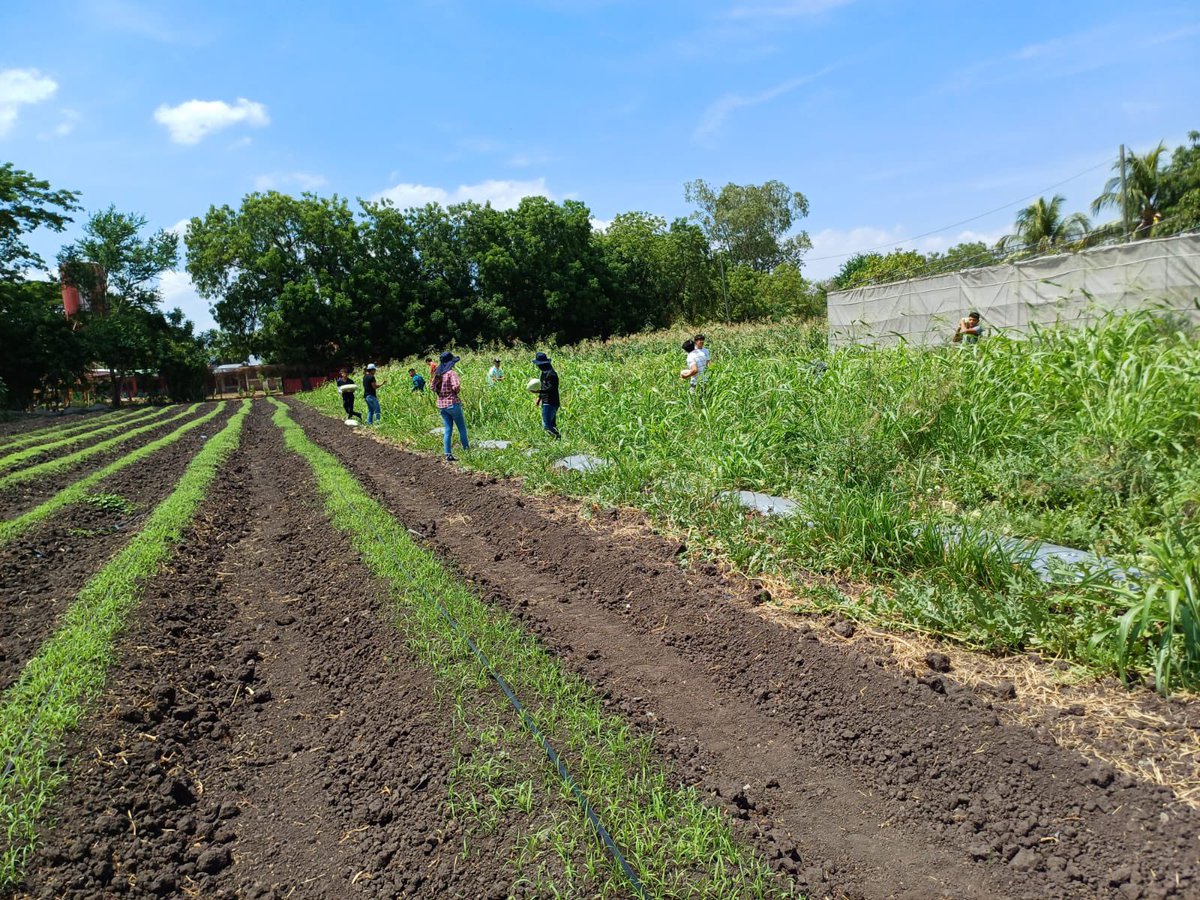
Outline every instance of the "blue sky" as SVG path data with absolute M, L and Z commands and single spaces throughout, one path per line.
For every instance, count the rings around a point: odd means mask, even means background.
M 148 0 L 42 0 L 0 5 L 0 157 L 64 187 L 80 190 L 88 210 L 114 203 L 165 228 L 259 188 L 371 197 L 388 194 L 402 204 L 475 198 L 507 206 L 526 193 L 585 200 L 600 223 L 628 209 L 686 216 L 683 182 L 699 177 L 716 184 L 779 179 L 808 196 L 812 210 L 804 225 L 815 242 L 805 274 L 828 277 L 849 253 L 936 232 L 904 246 L 937 250 L 963 239 L 995 239 L 1005 232 L 1020 201 L 1058 184 L 1072 208 L 1084 209 L 1100 189 L 1121 142 L 1140 150 L 1179 143 L 1200 124 L 1200 8 L 1189 2 L 899 0 L 414 0 L 410 2 L 152 2 Z M 166 300 L 208 328 L 209 314 L 181 271 L 164 278 Z M 65 238 L 47 233 L 33 243 L 49 260 Z

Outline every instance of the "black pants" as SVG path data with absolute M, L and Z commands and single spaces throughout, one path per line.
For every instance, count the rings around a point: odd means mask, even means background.
M 357 417 L 361 422 L 362 416 L 354 408 L 354 396 L 351 394 L 347 394 L 343 396 L 343 405 L 347 418 L 352 417 Z

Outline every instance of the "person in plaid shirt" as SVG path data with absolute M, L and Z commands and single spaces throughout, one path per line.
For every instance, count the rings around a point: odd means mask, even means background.
M 437 396 L 437 406 L 444 425 L 444 453 L 447 461 L 457 461 L 452 454 L 452 444 L 453 426 L 457 424 L 462 450 L 469 450 L 469 444 L 464 415 L 459 397 L 461 381 L 457 373 L 452 370 L 460 358 L 447 350 L 441 354 L 439 364 L 434 371 L 433 388 Z

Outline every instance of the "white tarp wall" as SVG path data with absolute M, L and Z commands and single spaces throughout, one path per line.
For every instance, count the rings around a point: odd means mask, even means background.
M 922 345 L 949 342 L 960 319 L 973 309 L 981 314 L 986 334 L 999 329 L 1021 332 L 1030 326 L 1063 323 L 1085 324 L 1105 310 L 1155 306 L 1171 308 L 1200 323 L 1200 233 L 1112 246 L 900 282 L 829 293 L 828 318 L 831 345 L 862 344 L 891 345 L 903 340 Z

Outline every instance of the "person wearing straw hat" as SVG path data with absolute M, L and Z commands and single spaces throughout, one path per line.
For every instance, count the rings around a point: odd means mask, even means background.
M 539 369 L 540 387 L 536 402 L 541 410 L 543 428 L 557 440 L 561 438 L 557 425 L 557 416 L 561 403 L 559 389 L 559 377 L 546 353 L 538 351 L 532 363 Z
M 459 395 L 461 387 L 461 381 L 457 373 L 453 371 L 455 364 L 461 359 L 447 350 L 441 354 L 439 363 L 434 372 L 432 388 L 437 396 L 437 407 L 444 424 L 444 456 L 447 461 L 457 461 L 452 452 L 453 425 L 458 427 L 461 445 L 464 451 L 469 449 L 469 443 L 464 415 Z
M 364 397 L 368 410 L 367 424 L 370 425 L 382 420 L 381 407 L 377 394 L 377 389 L 385 385 L 376 379 L 376 365 L 372 363 L 367 366 L 362 382 Z

